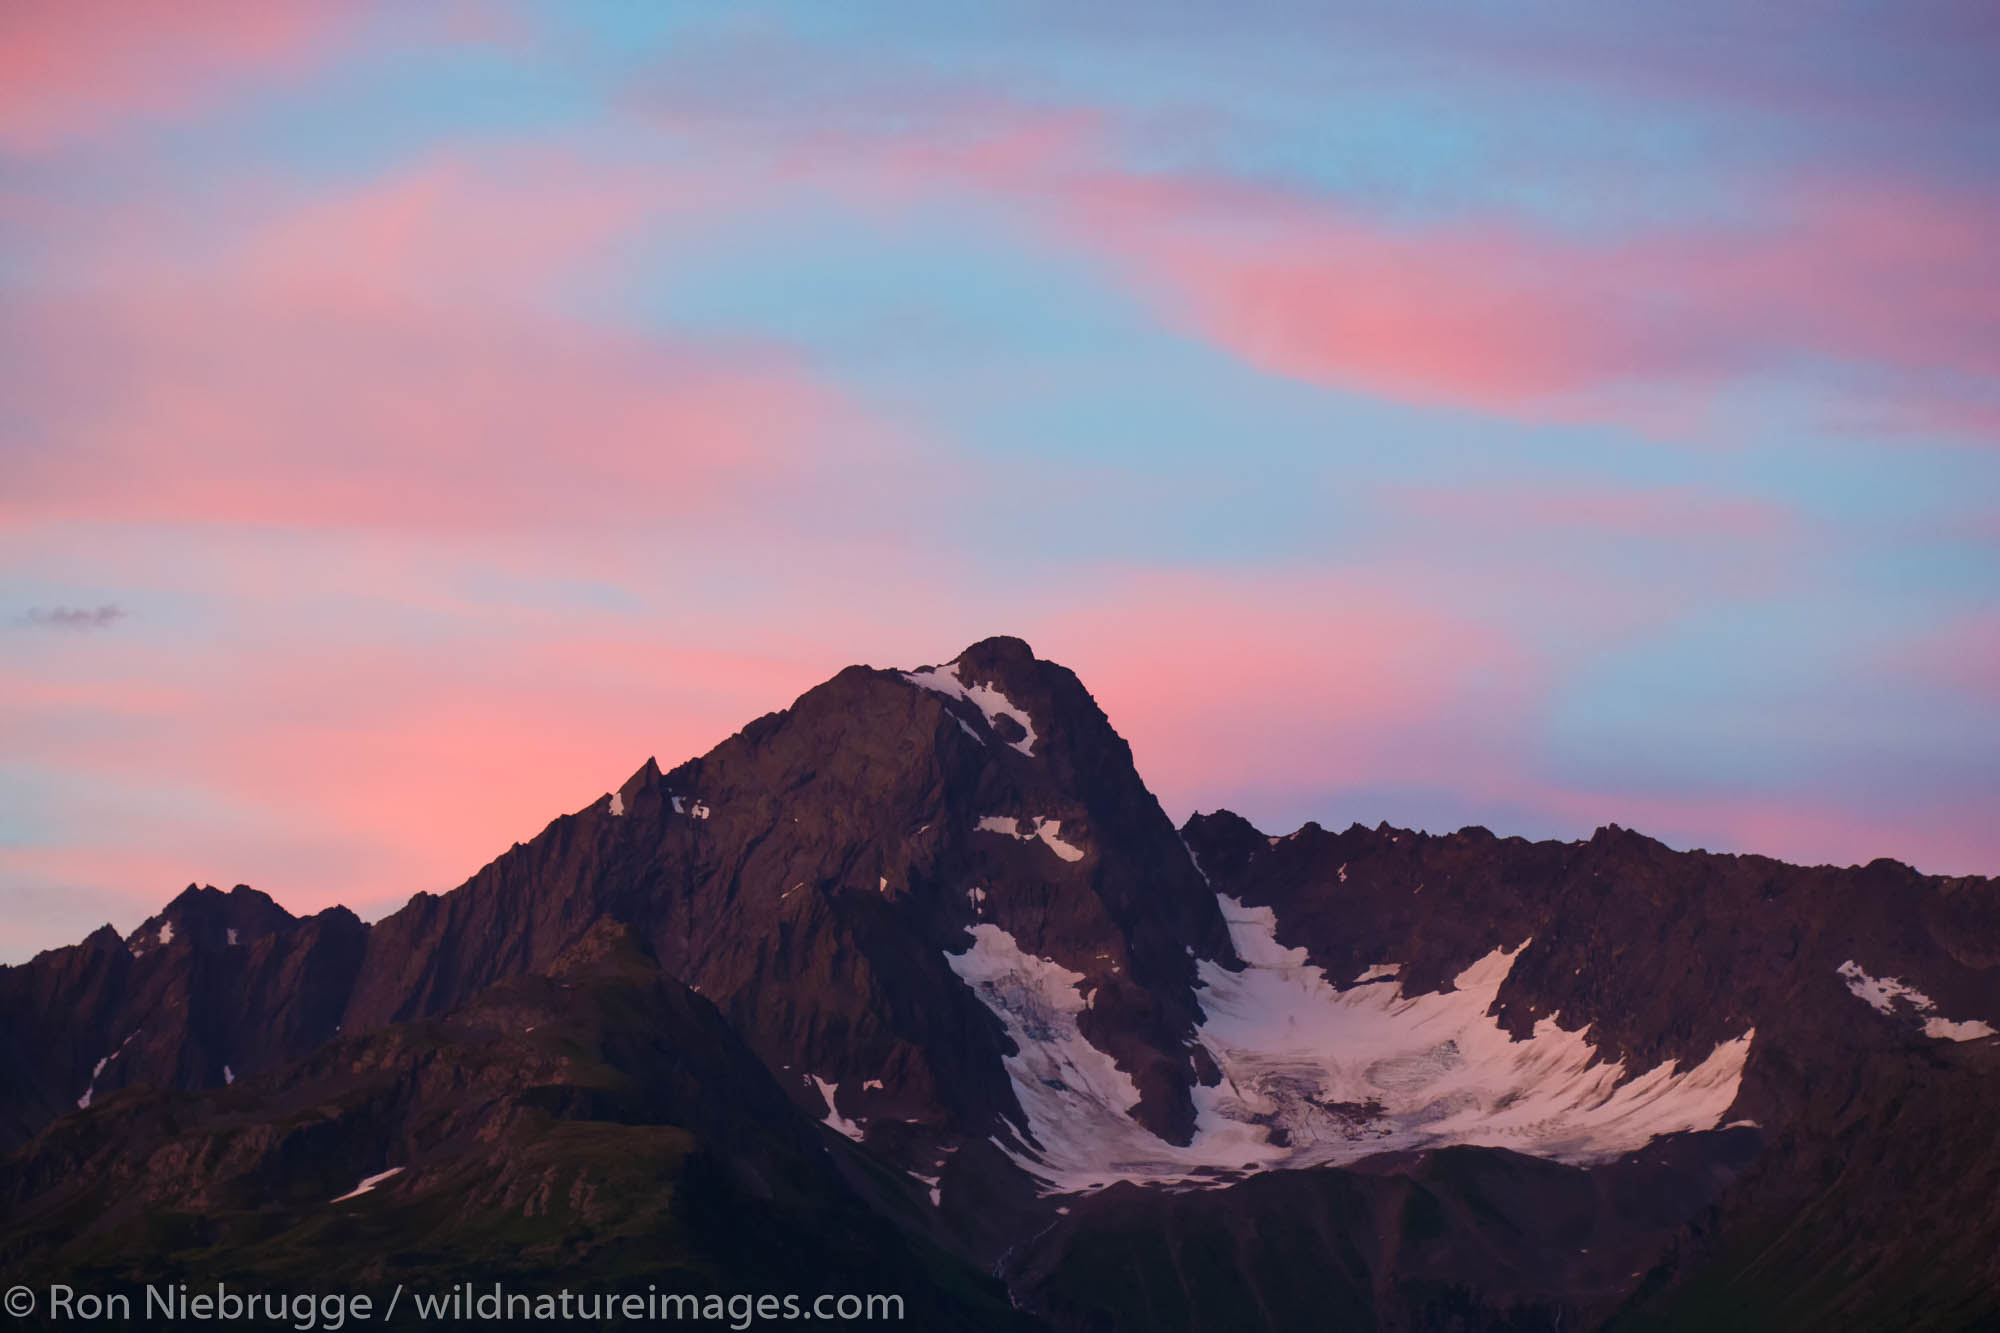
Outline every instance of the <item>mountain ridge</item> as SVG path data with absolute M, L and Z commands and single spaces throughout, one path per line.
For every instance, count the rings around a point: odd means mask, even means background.
M 608 931 L 714 1012 L 839 1163 L 843 1186 L 925 1246 L 1007 1276 L 1016 1301 L 1050 1317 L 1132 1327 L 1117 1300 L 1157 1302 L 1147 1281 L 1119 1296 L 1090 1267 L 1106 1243 L 1151 1245 L 1291 1200 L 1326 1214 L 1327 1236 L 1359 1237 L 1388 1197 L 1450 1217 L 1431 1249 L 1373 1249 L 1352 1296 L 1381 1320 L 1407 1319 L 1433 1299 L 1500 1318 L 1517 1304 L 1596 1323 L 1688 1287 L 1731 1252 L 1705 1229 L 1728 1217 L 1749 1235 L 1783 1199 L 1810 1200 L 1827 1139 L 1893 1123 L 1896 1100 L 1927 1077 L 1987 1088 L 2000 1005 L 2000 896 L 1989 879 L 1930 877 L 1888 860 L 1842 869 L 1670 848 L 1612 824 L 1574 843 L 1310 823 L 1279 838 L 1224 810 L 1172 825 L 1082 681 L 1014 639 L 987 639 L 938 668 L 849 668 L 672 770 L 649 759 L 618 787 L 508 849 L 448 894 L 421 894 L 371 926 L 340 907 L 299 919 L 256 890 L 190 887 L 124 939 L 108 929 L 0 973 L 6 1066 L 0 1145 L 32 1164 L 59 1127 L 127 1106 L 141 1084 L 195 1098 L 304 1071 L 330 1045 L 435 1022 L 525 978 L 551 978 Z M 1629 1236 L 1644 1262 L 1619 1282 L 1564 1262 L 1554 1286 L 1518 1285 L 1552 1240 L 1481 1235 L 1481 1180 L 1539 1181 L 1577 1201 L 1636 1172 L 1657 1147 L 1686 1205 Z M 1411 1194 L 1359 1182 L 1424 1172 L 1436 1153 L 1518 1151 L 1562 1169 L 1447 1170 Z M 1514 1268 L 1453 1267 L 1453 1255 L 1503 1240 L 1519 1250 Z M 1122 1201 L 1165 1184 L 1200 1196 L 1157 1216 Z M 1229 1297 L 1293 1309 L 1262 1277 Z M 1924 1171 L 1885 1148 L 1882 1181 Z M 1978 1154 L 1958 1154 L 1956 1188 L 1981 1175 Z M 1303 1195 L 1276 1177 L 1330 1181 Z

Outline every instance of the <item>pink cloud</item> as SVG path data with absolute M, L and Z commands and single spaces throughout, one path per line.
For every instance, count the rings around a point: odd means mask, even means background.
M 2000 348 L 1985 295 L 2000 275 L 1982 238 L 2000 227 L 2000 211 L 1980 200 L 1876 185 L 1783 190 L 1767 201 L 1774 220 L 1765 230 L 1657 235 L 1595 242 L 1561 241 L 1496 222 L 1404 230 L 1321 203 L 1303 209 L 1289 196 L 1269 201 L 1256 228 L 1241 228 L 1243 190 L 1227 184 L 1212 201 L 1199 190 L 1164 194 L 1114 176 L 1082 178 L 1083 205 L 1067 223 L 1077 243 L 1103 246 L 1195 331 L 1273 373 L 1356 390 L 1541 419 L 1617 419 L 1644 410 L 1646 386 L 1665 383 L 1701 394 L 1755 373 L 1815 359 L 1889 369 L 1924 382 L 1938 369 L 1981 377 L 2000 373 Z
M 220 236 L 189 237 L 184 219 L 123 218 L 73 244 L 63 281 L 38 285 L 12 314 L 30 363 L 16 368 L 19 405 L 41 423 L 15 461 L 0 518 L 13 523 L 74 518 L 455 529 L 555 523 L 650 523 L 715 512 L 754 490 L 793 492 L 893 450 L 896 435 L 777 349 L 673 343 L 566 314 L 559 290 L 620 238 L 671 219 L 671 187 L 615 173 L 561 168 L 531 155 L 495 161 L 442 160 L 303 205 L 239 200 Z
M 1146 238 L 1124 253 L 1137 258 L 1140 279 L 1165 295 L 1178 318 L 1250 363 L 1276 374 L 1414 401 L 1463 405 L 1510 414 L 1557 415 L 1553 401 L 1654 373 L 1684 371 L 1690 353 L 1666 324 L 1643 318 L 1610 319 L 1589 289 L 1557 280 L 1552 256 L 1498 226 L 1410 236 L 1330 212 L 1307 218 L 1286 217 L 1255 239 L 1214 234 L 1196 218 L 1139 219 L 1095 234 L 1119 232 Z
M 1633 256 L 1642 266 L 1659 266 L 1648 294 L 1682 293 L 1690 316 L 1717 326 L 1725 319 L 1739 319 L 1748 333 L 1786 346 L 1865 364 L 1884 364 L 1912 370 L 1942 369 L 1979 377 L 2000 376 L 2000 339 L 1989 294 L 2000 282 L 2000 260 L 1990 240 L 2000 225 L 2000 201 L 1980 194 L 1887 179 L 1821 177 L 1793 182 L 1773 192 L 1770 225 L 1755 234 L 1662 239 L 1644 246 Z
M 23 155 L 43 153 L 139 120 L 183 113 L 222 97 L 231 83 L 246 79 L 280 80 L 297 76 L 324 58 L 358 7 L 311 0 L 265 3 L 260 0 L 57 0 L 48 4 L 29 0 L 0 7 L 0 151 Z
M 1863 387 L 1820 390 L 1832 414 L 1884 401 L 1924 405 L 1924 425 L 1978 434 L 1990 425 L 1990 409 L 1965 384 L 2000 376 L 2000 344 L 1987 294 L 2000 284 L 2000 262 L 1986 238 L 2000 230 L 2000 204 L 1987 195 L 1905 179 L 1819 176 L 1736 183 L 1754 223 L 1693 224 L 1587 239 L 1540 230 L 1499 215 L 1422 226 L 1383 218 L 1330 195 L 1195 170 L 1144 172 L 1121 165 L 1126 132 L 1108 116 L 1087 108 L 1029 107 L 918 87 L 924 129 L 878 114 L 805 131 L 712 110 L 701 129 L 780 151 L 804 174 L 897 209 L 919 198 L 969 191 L 1016 214 L 1054 242 L 1091 254 L 1151 299 L 1179 326 L 1274 374 L 1361 392 L 1544 421 L 1614 420 L 1678 432 L 1700 428 L 1707 398 L 1757 376 L 1825 363 L 1860 371 Z

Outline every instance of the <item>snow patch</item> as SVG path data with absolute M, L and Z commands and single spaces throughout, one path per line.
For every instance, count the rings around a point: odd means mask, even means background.
M 1870 975 L 1854 960 L 1849 959 L 1836 969 L 1851 993 L 1882 1014 L 1894 1017 L 1899 1003 L 1904 1004 L 1926 1019 L 1923 1030 L 1928 1037 L 1963 1042 L 1995 1035 L 1995 1029 L 1986 1022 L 1978 1020 L 1954 1021 L 1936 1015 L 1937 1006 L 1929 996 L 1897 978 L 1876 978 Z
M 1085 854 L 1084 850 L 1064 840 L 1061 835 L 1061 820 L 1041 816 L 1031 820 L 1033 827 L 1030 833 L 1020 833 L 1019 825 L 1023 821 L 1007 816 L 987 816 L 981 818 L 976 825 L 976 830 L 1001 834 L 1023 841 L 1041 840 L 1062 860 L 1073 863 L 1082 860 Z
M 1928 996 L 1895 978 L 1875 978 L 1866 973 L 1856 961 L 1849 959 L 1836 970 L 1844 979 L 1850 992 L 1884 1015 L 1893 1015 L 1898 1000 L 1905 1000 L 1921 1012 L 1935 1009 L 1935 1004 Z
M 836 1108 L 837 1085 L 829 1083 L 815 1075 L 807 1076 L 816 1087 L 828 1107 L 828 1112 L 821 1122 L 856 1142 L 861 1142 L 864 1135 L 862 1127 L 855 1122 L 840 1115 Z
M 711 814 L 711 808 L 704 802 L 697 799 L 688 812 L 694 819 L 707 820 Z
M 400 1173 L 404 1168 L 399 1166 L 390 1168 L 380 1173 L 363 1178 L 355 1188 L 347 1193 L 332 1199 L 332 1203 L 343 1202 L 372 1192 L 378 1185 Z
M 886 876 L 878 877 L 878 892 L 882 892 L 886 893 L 888 888 L 888 881 Z
M 236 946 L 239 941 L 238 929 L 234 928 L 226 928 L 226 944 L 229 946 Z
M 225 1085 L 233 1085 L 235 1080 L 235 1076 L 231 1067 L 225 1064 L 223 1068 L 223 1074 L 225 1081 Z
M 1400 964 L 1375 964 L 1366 969 L 1355 981 L 1356 985 L 1375 981 L 1398 977 L 1402 969 Z
M 1927 1036 L 1955 1041 L 1969 1041 L 1995 1035 L 1995 1029 L 1982 1020 L 1954 1021 L 1933 1017 L 1926 1021 L 1924 1031 Z
M 678 795 L 670 795 L 671 806 L 674 813 L 678 814 L 682 814 L 686 813 L 683 798 Z
M 83 1094 L 77 1099 L 76 1104 L 79 1109 L 88 1109 L 94 1097 L 95 1083 L 110 1061 L 118 1056 L 138 1034 L 139 1030 L 135 1029 L 114 1050 L 98 1060 L 93 1067 L 91 1078 Z
M 171 942 L 174 936 L 174 929 L 171 921 L 163 920 L 160 925 L 155 942 L 162 947 Z
M 881 1090 L 885 1087 L 883 1081 L 879 1079 L 870 1079 L 863 1082 L 864 1091 L 873 1090 Z
M 1032 757 L 1037 733 L 1029 713 L 1015 705 L 997 688 L 989 684 L 967 684 L 963 678 L 963 667 L 956 660 L 945 667 L 932 667 L 901 674 L 911 683 L 945 696 L 970 702 L 981 711 L 990 728 L 1001 716 L 1011 717 L 1026 733 L 1022 740 L 1009 743 L 1019 752 Z
M 1206 883 L 1212 887 L 1212 882 L 1206 871 L 1201 866 L 1199 860 L 1183 834 L 1176 834 L 1187 855 L 1191 864 Z
M 1076 1022 L 1086 1003 L 1078 988 L 1085 975 L 1022 951 L 1011 934 L 988 922 L 971 928 L 972 947 L 960 955 L 946 954 L 947 964 L 1005 1026 L 1018 1051 L 1004 1061 L 1026 1121 L 1021 1124 L 1041 1149 L 998 1144 L 1032 1173 L 1053 1184 L 1090 1172 L 1095 1159 L 1106 1154 L 1119 1159 L 1154 1142 L 1164 1154 L 1175 1150 L 1153 1138 L 1125 1114 L 1139 1100 L 1135 1085 L 1107 1054 L 1081 1038 Z
M 1218 1086 L 1192 1090 L 1198 1122 L 1193 1143 L 1180 1148 L 1156 1138 L 1128 1114 L 1139 1098 L 1131 1078 L 1078 1032 L 1084 975 L 1022 951 L 1008 933 L 987 922 L 972 928 L 972 947 L 946 961 L 1004 1025 L 1018 1050 L 1005 1061 L 1023 1116 L 1024 1141 L 1004 1148 L 1051 1193 L 1071 1193 L 1129 1180 L 1212 1188 L 1256 1171 L 1340 1164 L 1383 1151 L 1481 1143 L 1578 1164 L 1606 1161 L 1666 1133 L 1714 1128 L 1735 1099 L 1754 1030 L 1719 1045 L 1698 1066 L 1676 1073 L 1670 1062 L 1630 1077 L 1622 1064 L 1602 1062 L 1583 1031 L 1566 1032 L 1550 1017 L 1516 1043 L 1487 1014 L 1522 947 L 1496 950 L 1458 974 L 1452 992 L 1405 997 L 1398 986 L 1368 985 L 1337 991 L 1300 950 L 1277 944 L 1275 913 L 1220 895 L 1219 902 L 1245 970 L 1233 973 L 1207 959 L 1198 962 L 1204 1020 L 1195 1033 L 1223 1072 Z
M 1061 839 L 1061 822 L 1053 819 L 1037 820 L 1036 834 L 1059 858 L 1072 863 L 1082 860 L 1085 854 L 1083 849 Z
M 622 793 L 615 791 L 609 794 L 610 799 L 609 812 L 612 816 L 622 816 L 625 812 L 625 806 Z

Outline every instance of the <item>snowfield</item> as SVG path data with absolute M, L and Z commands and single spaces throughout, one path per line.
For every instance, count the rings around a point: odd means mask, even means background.
M 1487 1013 L 1522 946 L 1495 950 L 1460 973 L 1447 993 L 1404 996 L 1390 964 L 1371 968 L 1363 983 L 1338 991 L 1304 953 L 1277 943 L 1275 913 L 1218 897 L 1244 969 L 1235 973 L 1205 959 L 1199 963 L 1205 1019 L 1196 1034 L 1224 1073 L 1219 1085 L 1193 1089 L 1198 1128 L 1189 1146 L 1174 1146 L 1153 1135 L 1127 1113 L 1139 1100 L 1131 1078 L 1080 1034 L 1076 1019 L 1089 1003 L 1087 978 L 1053 961 L 1024 953 L 1008 933 L 990 922 L 973 927 L 973 947 L 946 960 L 1006 1029 L 1019 1050 L 1006 1064 L 1027 1123 L 1017 1142 L 1001 1145 L 1051 1193 L 1074 1193 L 1128 1180 L 1210 1188 L 1258 1171 L 1340 1164 L 1385 1151 L 1467 1144 L 1498 1146 L 1579 1165 L 1609 1160 L 1667 1133 L 1715 1128 L 1736 1097 L 1753 1030 L 1718 1045 L 1700 1064 L 1677 1073 L 1669 1062 L 1633 1075 L 1621 1064 L 1600 1060 L 1585 1031 L 1565 1032 L 1553 1018 L 1542 1020 L 1528 1039 L 1514 1042 Z

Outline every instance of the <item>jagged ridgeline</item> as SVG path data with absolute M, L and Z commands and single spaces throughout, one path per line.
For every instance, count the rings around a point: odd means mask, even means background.
M 1673 850 L 1613 825 L 1578 843 L 1314 824 L 1277 838 L 1224 811 L 1172 826 L 1111 724 L 1073 673 L 1002 637 L 916 671 L 852 668 L 671 771 L 652 763 L 442 895 L 422 894 L 371 927 L 339 907 L 300 920 L 254 889 L 189 888 L 126 938 L 107 928 L 0 974 L 0 1268 L 47 1281 L 367 1277 L 399 1281 L 630 1279 L 678 1291 L 897 1291 L 921 1327 L 1090 1329 L 1977 1328 L 1999 1321 L 2000 892 L 1990 879 L 1926 877 L 1891 861 L 1844 869 Z

